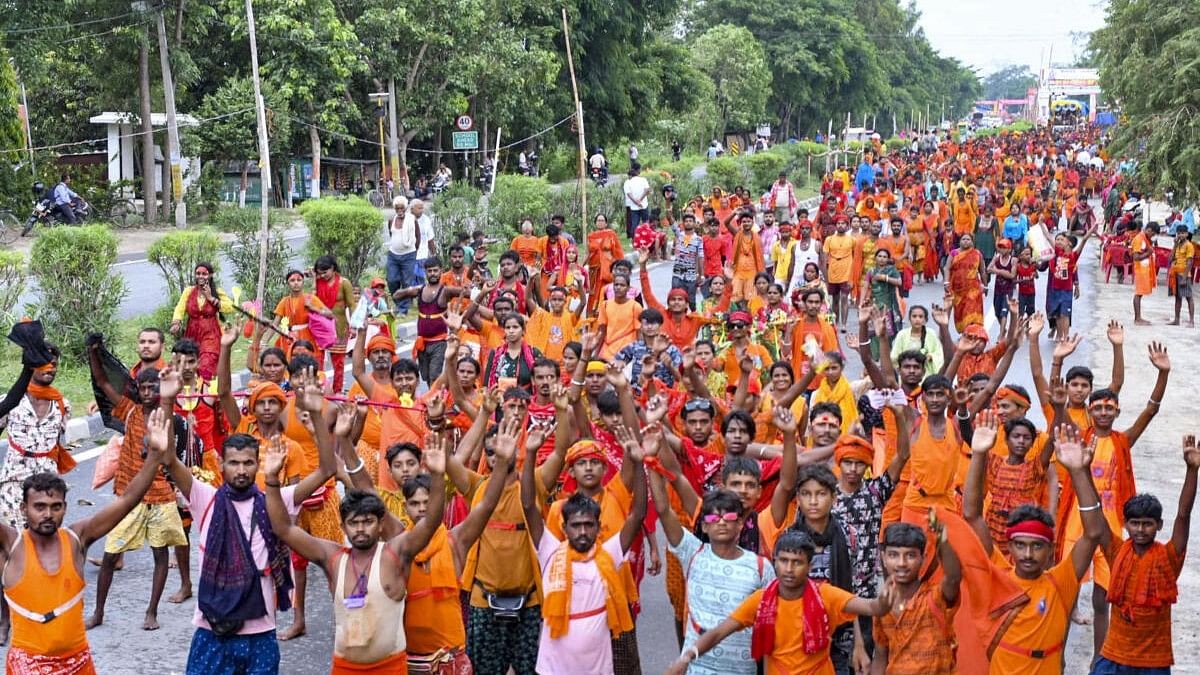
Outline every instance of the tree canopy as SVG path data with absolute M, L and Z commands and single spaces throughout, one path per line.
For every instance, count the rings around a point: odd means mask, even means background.
M 1025 98 L 1028 89 L 1037 85 L 1037 75 L 1026 65 L 1009 65 L 983 77 L 983 96 L 987 99 L 1008 99 Z

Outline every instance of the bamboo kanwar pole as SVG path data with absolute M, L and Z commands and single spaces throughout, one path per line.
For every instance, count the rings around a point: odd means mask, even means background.
M 586 146 L 583 113 L 576 78 L 572 52 L 566 8 L 561 9 L 566 49 L 575 105 L 575 119 L 578 135 L 578 154 L 577 177 L 581 208 L 581 227 L 582 239 L 586 240 L 588 232 L 587 200 L 585 171 L 586 159 Z
M 496 138 L 495 152 L 493 156 L 493 167 L 491 183 L 488 190 L 489 195 L 494 194 L 496 175 L 498 172 L 498 156 L 500 149 L 501 127 L 497 127 Z M 485 147 L 485 161 L 487 161 L 486 148 L 486 139 L 484 139 Z
M 256 295 L 256 301 L 261 312 L 265 289 L 268 251 L 269 227 L 269 200 L 271 192 L 271 176 L 268 133 L 264 100 L 262 96 L 256 40 L 255 22 L 251 0 L 246 0 L 246 9 L 249 34 L 252 74 L 257 116 L 261 194 L 260 199 L 261 212 L 259 265 Z M 316 175 L 313 180 L 320 180 Z

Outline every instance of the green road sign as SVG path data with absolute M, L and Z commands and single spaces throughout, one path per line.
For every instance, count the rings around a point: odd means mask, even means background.
M 471 150 L 475 150 L 479 148 L 478 131 L 465 131 L 461 132 L 452 132 L 452 147 L 454 151 Z

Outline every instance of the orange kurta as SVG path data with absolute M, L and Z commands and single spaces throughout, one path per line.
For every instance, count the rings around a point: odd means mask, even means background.
M 1138 232 L 1133 238 L 1131 245 L 1131 253 L 1136 254 L 1149 251 L 1149 255 L 1145 259 L 1133 262 L 1134 274 L 1135 295 L 1142 296 L 1151 294 L 1156 286 L 1157 274 L 1155 255 L 1150 239 L 1144 232 Z
M 616 233 L 610 228 L 589 232 L 587 240 L 587 263 L 589 284 L 588 293 L 588 310 L 594 312 L 601 297 L 601 290 L 612 281 L 611 265 L 613 261 L 624 257 L 624 253 L 619 239 Z

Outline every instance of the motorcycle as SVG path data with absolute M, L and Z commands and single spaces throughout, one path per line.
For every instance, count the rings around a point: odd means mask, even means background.
M 21 236 L 26 236 L 40 223 L 46 226 L 64 224 L 62 214 L 51 196 L 45 195 L 35 201 L 32 212 L 27 219 Z M 91 206 L 81 198 L 72 203 L 76 223 L 84 222 L 91 217 Z
M 430 185 L 430 192 L 435 195 L 443 192 L 449 187 L 450 181 L 445 175 L 436 175 Z
M 608 178 L 607 169 L 602 167 L 591 167 L 591 177 L 594 183 L 597 188 L 602 188 L 606 186 Z
M 491 161 L 487 161 L 480 165 L 480 173 L 478 179 L 480 187 L 484 192 L 489 192 L 491 188 L 494 166 Z

